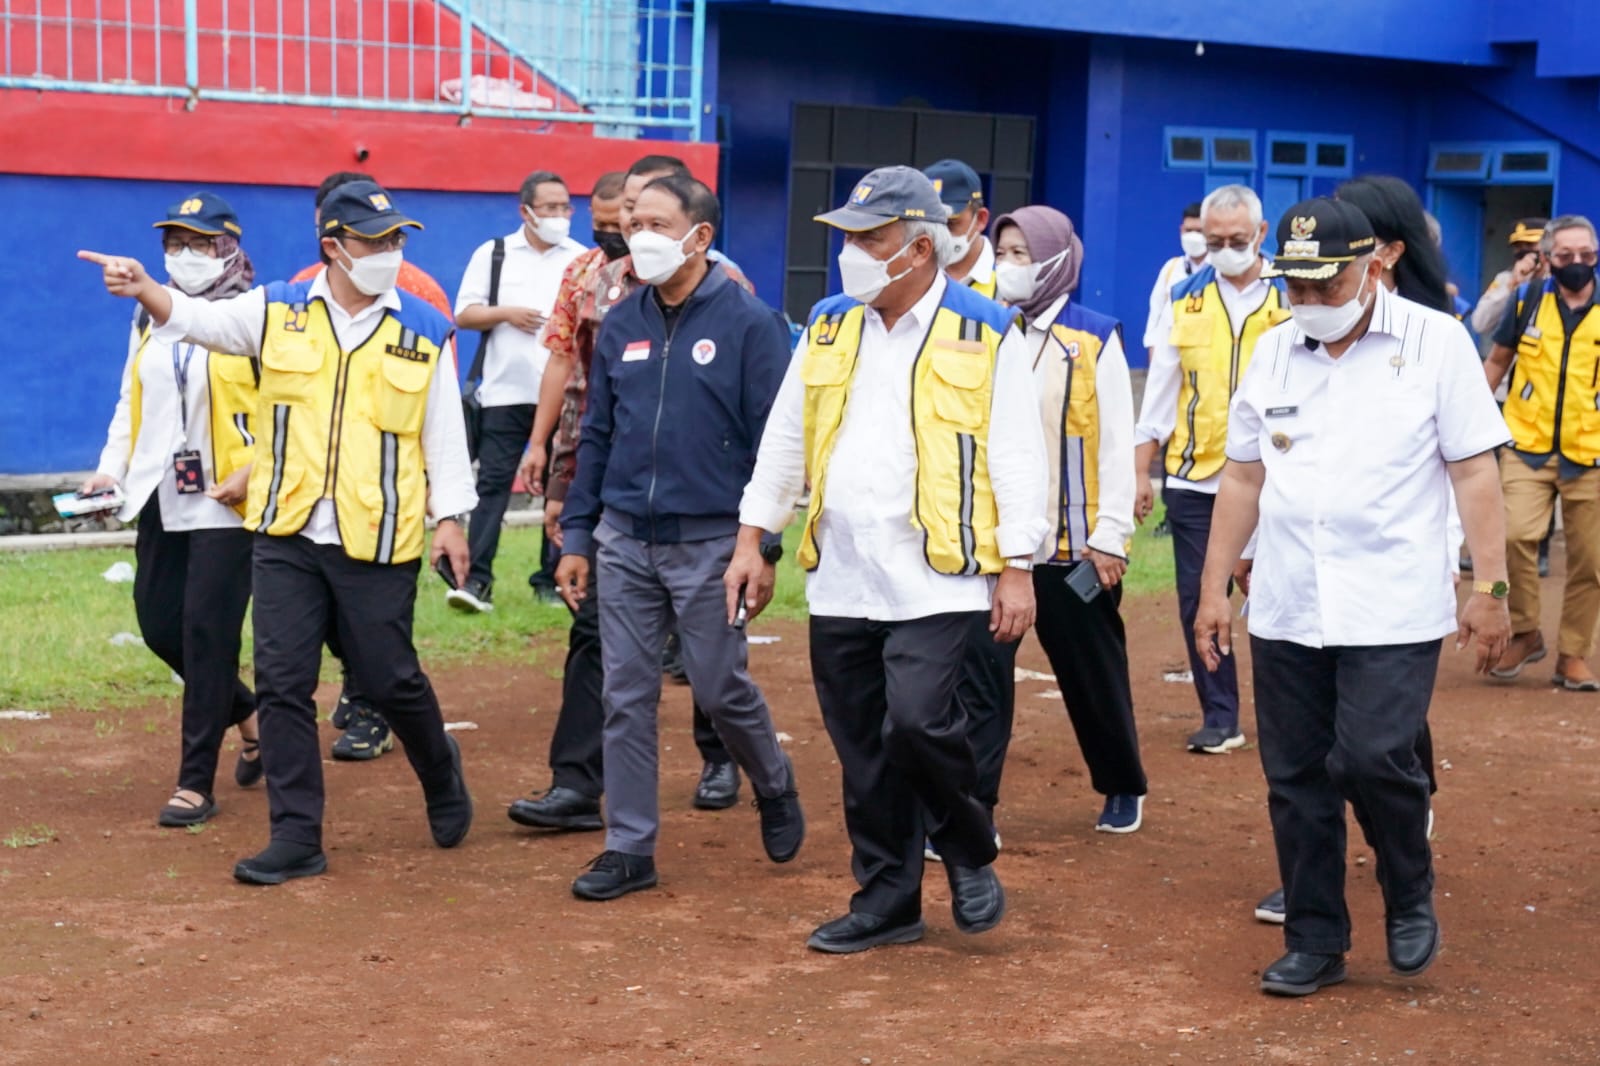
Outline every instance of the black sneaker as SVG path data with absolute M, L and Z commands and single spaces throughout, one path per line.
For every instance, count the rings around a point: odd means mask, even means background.
M 330 716 L 330 723 L 334 728 L 343 731 L 348 725 L 350 720 L 357 711 L 364 708 L 370 710 L 365 704 L 352 701 L 348 694 L 347 689 L 342 688 L 336 705 Z
M 705 762 L 692 803 L 693 807 L 704 810 L 720 810 L 729 808 L 737 804 L 740 785 L 740 776 L 736 764 L 729 762 Z
M 758 793 L 753 802 L 759 813 L 763 845 L 770 859 L 777 864 L 791 861 L 799 851 L 805 835 L 805 821 L 798 798 L 795 776 L 792 763 L 786 756 L 786 783 L 783 791 L 776 796 L 763 797 Z
M 394 747 L 394 740 L 388 725 L 378 713 L 370 709 L 357 705 L 348 720 L 344 733 L 332 744 L 331 753 L 332 759 L 344 761 L 364 761 L 376 759 Z
M 1270 924 L 1283 925 L 1286 920 L 1286 906 L 1284 890 L 1280 887 L 1261 899 L 1256 905 L 1254 911 L 1254 916 L 1258 921 Z
M 446 603 L 453 608 L 464 613 L 488 613 L 493 611 L 491 584 L 478 579 L 469 579 L 465 585 L 460 588 L 450 590 L 446 595 Z
M 612 900 L 633 892 L 655 887 L 659 882 L 652 857 L 633 855 L 607 849 L 591 863 L 587 872 L 579 876 L 572 885 L 572 891 L 577 898 L 594 901 Z
M 244 883 L 262 885 L 277 885 L 293 879 L 320 875 L 326 871 L 327 861 L 325 854 L 319 847 L 291 843 L 284 841 L 271 841 L 266 849 L 254 856 L 237 861 L 233 874 L 235 879 Z
M 426 797 L 426 810 L 432 836 L 437 846 L 444 848 L 454 848 L 466 837 L 473 819 L 473 804 L 465 781 L 459 744 L 453 736 L 446 734 L 445 739 L 450 749 L 452 765 L 451 787 L 447 790 Z
M 1187 741 L 1187 750 L 1196 753 L 1224 754 L 1244 746 L 1246 742 L 1244 735 L 1236 730 L 1231 733 L 1227 730 L 1220 727 L 1205 727 L 1190 736 Z

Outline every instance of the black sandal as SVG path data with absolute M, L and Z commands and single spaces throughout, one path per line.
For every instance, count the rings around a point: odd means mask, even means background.
M 261 780 L 264 772 L 259 752 L 260 748 L 259 739 L 242 738 L 243 746 L 235 766 L 234 775 L 236 783 L 241 788 L 251 787 Z M 255 758 L 249 758 L 253 753 Z
M 158 824 L 163 827 L 185 827 L 201 824 L 207 821 L 217 813 L 219 808 L 212 796 L 201 794 L 202 802 L 197 806 L 189 806 L 185 800 L 181 806 L 178 802 L 179 797 L 175 793 L 173 798 L 162 809 L 158 817 Z

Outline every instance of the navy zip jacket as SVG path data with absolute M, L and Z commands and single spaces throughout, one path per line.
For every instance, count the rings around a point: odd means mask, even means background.
M 740 499 L 754 468 L 758 444 L 790 358 L 788 332 L 775 312 L 713 265 L 669 327 L 652 286 L 642 286 L 608 311 L 596 340 L 573 482 L 562 510 L 563 554 L 592 555 L 592 539 L 597 520 L 646 543 L 694 542 L 736 534 Z

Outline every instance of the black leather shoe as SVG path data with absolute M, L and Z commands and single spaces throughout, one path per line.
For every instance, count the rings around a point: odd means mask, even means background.
M 1284 996 L 1303 996 L 1311 994 L 1323 987 L 1342 982 L 1347 978 L 1343 954 L 1319 954 L 1290 951 L 1267 968 L 1262 975 L 1261 990 L 1266 993 Z
M 971 934 L 984 932 L 998 925 L 1005 912 L 1005 897 L 1003 888 L 991 865 L 974 868 L 946 862 L 945 866 L 952 894 L 952 908 L 955 924 L 961 932 Z
M 326 855 L 317 847 L 273 840 L 265 850 L 255 856 L 241 860 L 236 865 L 233 872 L 235 879 L 241 882 L 262 885 L 276 885 L 292 879 L 319 875 L 327 871 Z
M 446 734 L 446 740 L 451 749 L 452 769 L 452 788 L 427 797 L 426 804 L 428 820 L 434 841 L 441 848 L 454 848 L 465 838 L 471 826 L 473 815 L 472 801 L 465 782 L 459 745 L 453 736 Z
M 606 850 L 592 862 L 588 871 L 577 878 L 572 885 L 572 891 L 577 898 L 594 901 L 612 900 L 629 893 L 655 887 L 659 881 L 652 857 L 632 855 L 612 850 Z
M 732 762 L 705 762 L 692 804 L 695 809 L 717 810 L 730 808 L 737 803 L 740 784 L 740 776 L 737 766 Z
M 783 791 L 774 797 L 757 796 L 753 802 L 758 809 L 763 844 L 769 858 L 776 863 L 784 863 L 793 859 L 802 845 L 805 834 L 805 820 L 798 798 L 794 770 L 791 762 L 786 756 L 786 783 Z
M 864 951 L 877 946 L 908 943 L 922 939 L 925 929 L 923 921 L 918 917 L 907 920 L 886 918 L 861 912 L 853 912 L 819 926 L 807 940 L 807 947 L 820 952 L 836 954 L 846 954 Z
M 536 828 L 550 828 L 577 831 L 603 829 L 599 800 L 584 795 L 576 790 L 559 786 L 553 786 L 540 797 L 514 800 L 508 811 L 509 819 L 521 825 Z
M 1440 947 L 1440 931 L 1431 898 L 1386 916 L 1386 928 L 1388 957 L 1394 972 L 1405 977 L 1415 976 L 1425 971 L 1437 957 Z

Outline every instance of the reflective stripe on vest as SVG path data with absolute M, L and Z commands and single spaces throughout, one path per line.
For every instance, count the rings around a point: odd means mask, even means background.
M 354 559 L 388 564 L 410 562 L 422 554 L 427 491 L 421 432 L 435 365 L 449 330 L 434 338 L 409 327 L 396 312 L 386 310 L 368 338 L 352 351 L 341 351 L 324 302 L 317 299 L 303 302 L 268 301 L 261 355 L 261 420 L 267 431 L 258 435 L 245 525 L 268 535 L 293 535 L 303 529 L 318 501 L 333 500 L 343 550 Z
M 1002 334 L 986 324 L 940 306 L 912 368 L 910 416 L 917 461 L 915 500 L 909 521 L 924 532 L 925 559 L 936 572 L 953 575 L 997 574 L 1004 565 L 996 544 L 997 509 L 988 473 L 987 444 L 995 362 Z M 821 555 L 816 533 L 826 494 L 827 468 L 848 402 L 861 343 L 865 309 L 858 305 L 838 314 L 818 314 L 807 331 L 807 345 L 799 371 L 803 383 L 806 471 L 813 489 L 797 558 L 803 568 L 814 571 Z
M 1081 558 L 1098 517 L 1100 427 L 1097 388 L 1097 364 L 1106 339 L 1093 332 L 1058 322 L 1054 324 L 1038 356 L 1045 375 L 1039 393 L 1047 447 L 1057 441 L 1055 461 L 1050 465 L 1051 498 L 1056 501 L 1055 548 L 1050 561 L 1067 562 Z M 1070 304 L 1060 316 L 1066 319 Z
M 1600 311 L 1590 309 L 1571 336 L 1567 337 L 1553 280 L 1547 282 L 1518 340 L 1513 376 L 1503 414 L 1516 450 L 1538 455 L 1558 450 L 1567 460 L 1584 467 L 1600 466 Z
M 1181 374 L 1177 422 L 1166 452 L 1166 473 L 1186 480 L 1203 481 L 1218 473 L 1224 464 L 1229 406 L 1262 333 L 1291 317 L 1287 301 L 1278 287 L 1270 284 L 1264 301 L 1246 317 L 1236 338 L 1214 274 L 1201 288 L 1173 297 L 1173 325 L 1169 343 L 1178 350 Z

